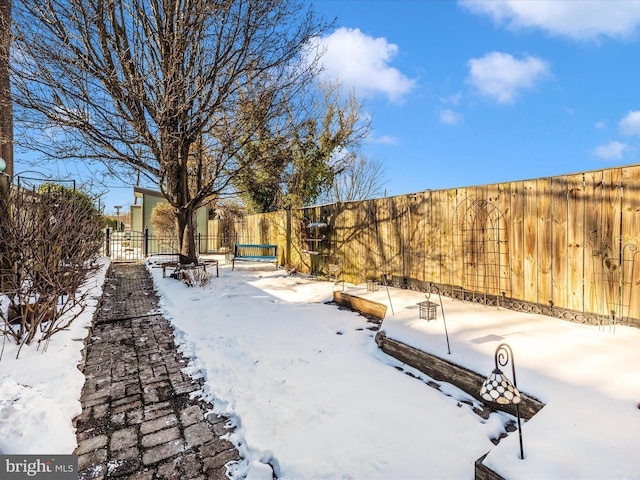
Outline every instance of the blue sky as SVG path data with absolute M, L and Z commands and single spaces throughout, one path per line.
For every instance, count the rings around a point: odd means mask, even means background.
M 345 87 L 354 87 L 373 119 L 371 135 L 362 147 L 362 154 L 385 163 L 388 178 L 387 195 L 544 177 L 640 162 L 640 1 L 624 0 L 494 0 L 308 0 L 320 14 L 336 21 L 336 28 L 321 39 L 326 51 L 323 61 L 327 78 L 338 77 Z M 114 205 L 131 205 L 132 189 L 115 182 L 102 199 L 111 213 Z M 16 157 L 16 172 L 22 168 Z
M 356 88 L 373 118 L 372 133 L 362 149 L 364 155 L 384 162 L 389 178 L 387 195 L 395 195 L 420 191 L 543 177 L 640 162 L 640 1 L 521 0 L 457 1 L 313 0 L 317 11 L 336 21 L 336 29 L 322 39 L 326 52 L 323 60 L 327 77 L 338 77 L 345 86 Z

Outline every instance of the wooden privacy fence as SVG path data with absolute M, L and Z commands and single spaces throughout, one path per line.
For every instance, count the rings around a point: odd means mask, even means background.
M 638 245 L 640 234 L 640 165 L 628 166 L 554 177 L 434 191 L 364 201 L 324 205 L 292 211 L 248 216 L 236 225 L 237 233 L 255 242 L 278 244 L 281 264 L 296 266 L 299 271 L 312 272 L 313 262 L 332 263 L 336 257 L 342 258 L 343 280 L 356 284 L 384 275 L 392 285 L 425 290 L 433 283 L 450 296 L 549 314 L 564 318 L 592 323 L 615 322 L 640 323 L 640 260 Z M 306 228 L 311 223 L 327 226 L 314 229 Z

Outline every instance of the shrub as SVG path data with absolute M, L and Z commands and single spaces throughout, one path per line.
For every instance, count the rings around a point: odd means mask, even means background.
M 208 285 L 210 283 L 213 276 L 212 273 L 204 271 L 205 270 L 197 268 L 195 269 L 183 269 L 178 271 L 177 278 L 189 287 L 201 286 L 200 287 Z
M 18 191 L 11 188 L 7 196 L 0 196 L 0 283 L 0 327 L 4 336 L 22 346 L 31 344 L 37 337 L 38 342 L 46 341 L 55 333 L 66 328 L 84 309 L 84 294 L 78 292 L 88 277 L 98 269 L 97 259 L 102 243 L 101 216 L 87 197 L 68 189 L 48 186 L 36 192 Z

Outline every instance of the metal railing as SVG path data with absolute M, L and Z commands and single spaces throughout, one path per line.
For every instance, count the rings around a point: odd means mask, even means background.
M 102 255 L 110 257 L 112 261 L 141 261 L 149 256 L 159 254 L 173 254 L 181 251 L 176 235 L 165 235 L 150 233 L 148 229 L 142 232 L 138 231 L 114 231 L 106 228 Z M 224 253 L 233 252 L 234 245 L 238 243 L 245 243 L 252 240 L 242 235 L 234 235 L 231 239 L 224 235 L 208 235 L 198 234 L 196 238 L 196 249 L 199 254 L 214 253 Z

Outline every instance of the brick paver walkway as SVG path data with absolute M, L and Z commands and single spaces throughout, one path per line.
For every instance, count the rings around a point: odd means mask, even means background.
M 172 328 L 157 310 L 158 302 L 149 273 L 142 264 L 112 264 L 105 283 L 104 293 L 87 350 L 83 373 L 87 377 L 81 399 L 83 411 L 76 419 L 78 447 L 74 453 L 79 455 L 79 479 L 121 478 L 146 480 L 159 479 L 211 479 L 226 478 L 225 464 L 240 458 L 233 445 L 219 436 L 226 434 L 226 418 L 207 413 L 212 406 L 189 397 L 201 384 L 181 372 L 188 362 L 176 351 Z

